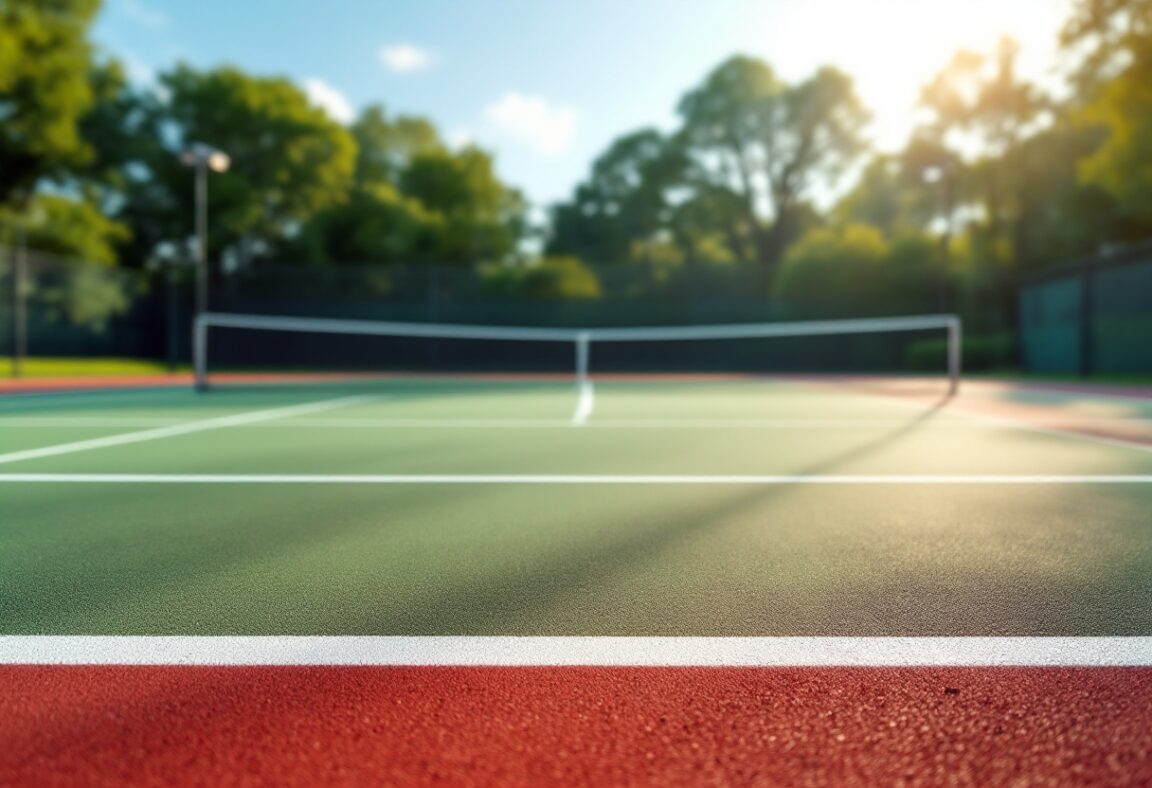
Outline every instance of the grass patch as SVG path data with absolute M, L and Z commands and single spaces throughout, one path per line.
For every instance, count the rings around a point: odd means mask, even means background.
M 1011 369 L 1013 365 L 1014 339 L 1010 334 L 991 334 L 989 335 L 964 335 L 962 342 L 962 366 L 965 371 L 979 371 L 986 372 Z M 908 368 L 919 371 L 934 371 L 947 368 L 949 340 L 938 338 L 914 342 L 906 349 L 904 361 Z
M 22 377 L 33 378 L 91 377 L 110 376 L 148 376 L 169 373 L 169 368 L 165 362 L 139 359 L 113 358 L 81 358 L 31 357 L 24 359 L 22 366 Z M 11 376 L 11 364 L 10 360 L 5 364 L 0 360 L 0 376 L 6 372 Z M 188 367 L 178 367 L 177 372 L 186 372 Z

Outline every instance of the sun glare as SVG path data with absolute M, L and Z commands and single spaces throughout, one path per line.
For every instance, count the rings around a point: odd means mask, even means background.
M 1019 69 L 1026 78 L 1042 82 L 1051 81 L 1058 29 L 1068 10 L 1064 0 L 850 0 L 837 0 L 805 6 L 807 20 L 791 19 L 814 32 L 790 38 L 794 53 L 764 53 L 777 63 L 787 54 L 791 60 L 809 64 L 832 63 L 853 75 L 860 95 L 874 115 L 872 131 L 875 144 L 884 149 L 901 148 L 916 121 L 920 88 L 949 61 L 954 51 L 964 48 L 989 54 L 1002 36 L 1012 36 L 1021 46 Z

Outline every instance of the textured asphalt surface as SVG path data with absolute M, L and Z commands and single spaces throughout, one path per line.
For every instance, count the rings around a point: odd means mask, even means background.
M 0 635 L 238 634 L 846 636 L 1152 635 L 1152 484 L 1098 484 L 809 486 L 317 485 L 35 484 L 0 482 Z M 419 782 L 423 783 L 810 784 L 1150 784 L 1152 777 L 1152 671 L 1144 668 L 364 668 L 0 666 L 0 784 Z M 822 386 L 700 383 L 656 388 L 619 383 L 600 386 L 589 426 L 569 428 L 574 392 L 563 385 L 396 386 L 387 398 L 317 415 L 7 463 L 0 473 L 172 473 L 1067 474 L 1152 474 L 1152 451 L 971 419 L 954 407 L 874 395 L 845 396 Z M 180 390 L 0 400 L 0 458 L 9 453 L 347 394 L 318 386 L 313 390 L 224 390 L 199 398 Z M 1149 405 L 1137 399 L 1099 400 L 1086 410 L 1080 394 L 1056 394 L 1039 405 L 1030 390 L 1014 405 L 1111 425 L 1109 434 L 1149 419 Z
M 360 668 L 2 667 L 0 676 L 0 773 L 9 784 L 63 785 L 80 784 L 388 784 L 844 785 L 1148 785 L 1152 780 L 1152 669 L 900 669 Z

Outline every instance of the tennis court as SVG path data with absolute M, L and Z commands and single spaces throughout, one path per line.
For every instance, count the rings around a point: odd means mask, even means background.
M 529 780 L 547 765 L 558 779 L 620 781 L 790 779 L 801 773 L 821 784 L 903 768 L 940 776 L 966 763 L 987 779 L 1061 772 L 1075 761 L 1089 777 L 1148 774 L 1152 648 L 1152 447 L 1146 439 L 1152 401 L 1007 388 L 949 397 L 947 380 L 903 382 L 893 391 L 856 378 L 660 375 L 569 379 L 552 376 L 306 378 L 267 386 L 225 378 L 205 394 L 189 387 L 15 396 L 0 401 L 0 655 L 13 688 L 7 695 L 14 774 L 30 778 L 90 767 L 166 779 L 184 758 L 210 757 L 200 774 L 228 774 L 261 751 L 293 781 L 328 767 L 405 779 Z M 991 400 L 1047 414 L 1048 420 L 1006 415 Z M 961 747 L 945 757 L 923 742 L 935 737 Z M 163 733 L 174 708 L 186 733 Z M 871 751 L 880 730 L 892 735 L 881 756 Z M 117 718 L 105 736 L 92 733 L 109 712 Z M 282 730 L 261 715 L 271 707 L 286 721 Z M 1008 724 L 1012 742 L 988 734 Z

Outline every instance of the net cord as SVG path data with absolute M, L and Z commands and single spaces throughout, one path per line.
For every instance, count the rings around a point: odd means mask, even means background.
M 209 329 L 220 328 L 424 338 L 566 342 L 575 345 L 575 375 L 580 384 L 588 381 L 591 347 L 596 342 L 659 341 L 682 341 L 854 334 L 932 330 L 947 331 L 947 360 L 950 396 L 958 393 L 962 369 L 962 323 L 959 316 L 951 314 L 776 323 L 620 328 L 535 328 L 458 324 L 436 324 L 219 313 L 203 313 L 194 322 L 193 349 L 196 386 L 203 391 L 208 385 Z

